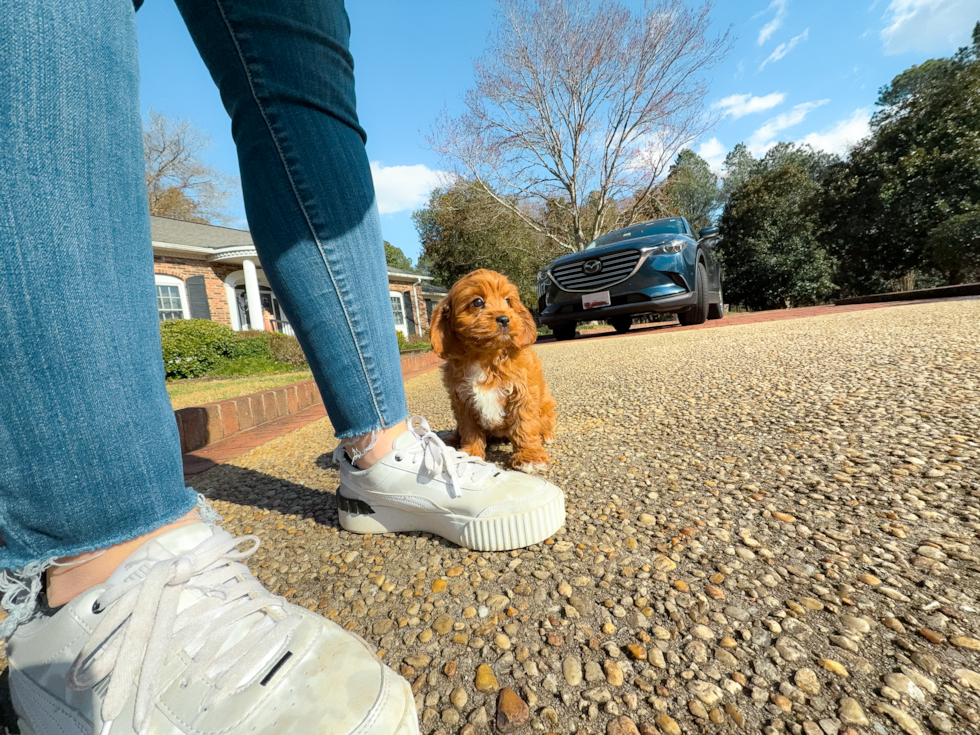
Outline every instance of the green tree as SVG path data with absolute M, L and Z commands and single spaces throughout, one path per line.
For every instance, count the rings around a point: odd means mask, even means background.
M 707 162 L 692 150 L 684 149 L 678 155 L 668 174 L 665 191 L 673 211 L 686 218 L 695 232 L 711 224 L 714 213 L 718 207 L 721 193 L 718 187 L 718 177 L 711 170 Z
M 724 269 L 724 285 L 727 299 L 754 309 L 782 308 L 814 304 L 825 299 L 836 289 L 832 280 L 832 261 L 818 241 L 818 216 L 813 206 L 821 188 L 805 168 L 794 162 L 789 162 L 779 168 L 753 176 L 734 190 L 722 216 L 720 228 L 723 237 L 718 246 L 718 253 Z
M 385 252 L 386 258 L 386 262 L 389 267 L 407 270 L 413 270 L 411 260 L 405 255 L 401 249 L 395 246 L 391 245 L 388 241 L 384 241 Z
M 974 271 L 975 253 L 971 244 L 980 196 L 980 22 L 973 31 L 974 46 L 963 49 L 949 59 L 931 61 L 903 72 L 881 91 L 878 104 L 882 108 L 872 121 L 872 135 L 852 151 L 849 161 L 830 167 L 822 211 L 823 241 L 840 262 L 838 278 L 846 292 L 864 293 L 888 289 L 892 281 L 911 273 L 932 270 L 942 282 L 957 283 Z
M 754 175 L 777 170 L 789 164 L 795 165 L 802 169 L 816 182 L 820 182 L 825 178 L 830 167 L 841 160 L 835 154 L 819 151 L 807 144 L 799 145 L 787 142 L 779 142 L 769 149 L 762 158 L 757 161 L 750 171 Z
M 559 250 L 545 238 L 533 231 L 519 218 L 506 209 L 502 209 L 482 185 L 471 181 L 459 180 L 450 186 L 433 191 L 426 206 L 412 214 L 423 248 L 423 257 L 429 265 L 430 272 L 444 287 L 448 287 L 461 277 L 474 269 L 485 268 L 503 273 L 518 287 L 523 303 L 530 308 L 536 307 L 536 275 L 538 270 L 559 254 Z
M 740 142 L 726 155 L 723 165 L 721 200 L 722 204 L 726 203 L 734 191 L 752 176 L 757 162 L 745 144 Z

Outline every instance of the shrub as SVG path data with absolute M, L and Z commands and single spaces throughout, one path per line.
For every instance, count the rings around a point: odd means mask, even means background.
M 397 339 L 399 352 L 405 351 L 409 346 L 409 344 L 405 336 L 401 332 L 396 330 L 396 337 Z
M 206 376 L 226 377 L 285 372 L 307 364 L 297 338 L 273 332 L 253 331 L 236 332 L 227 326 L 207 319 L 167 321 L 161 324 L 161 336 L 166 379 L 171 380 Z
M 166 321 L 161 324 L 161 336 L 163 359 L 167 379 L 191 378 L 200 377 L 208 373 L 217 362 L 228 355 L 235 340 L 235 332 L 228 326 L 204 319 Z
M 291 336 L 277 333 L 269 333 L 268 346 L 274 359 L 282 363 L 297 367 L 305 367 L 307 364 L 307 360 L 300 344 L 296 338 Z
M 270 349 L 270 333 L 254 330 L 248 331 L 236 332 L 227 357 L 231 359 L 248 358 L 256 358 L 273 359 L 273 355 Z

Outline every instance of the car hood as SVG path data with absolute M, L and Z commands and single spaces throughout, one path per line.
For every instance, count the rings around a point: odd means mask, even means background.
M 589 250 L 581 251 L 560 257 L 549 264 L 545 269 L 546 270 L 559 265 L 584 259 L 594 258 L 606 254 L 629 249 L 636 249 L 644 247 L 653 247 L 671 241 L 681 239 L 694 242 L 689 236 L 675 233 L 650 235 L 632 238 Z

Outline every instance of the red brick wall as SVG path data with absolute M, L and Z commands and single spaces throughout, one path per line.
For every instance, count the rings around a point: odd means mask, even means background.
M 224 283 L 224 279 L 231 273 L 241 268 L 222 264 L 211 264 L 194 258 L 183 258 L 154 254 L 154 270 L 155 274 L 172 276 L 184 280 L 193 276 L 203 276 L 212 320 L 231 326 L 231 322 Z
M 406 292 L 412 292 L 413 315 L 416 323 L 418 334 L 412 335 L 412 339 L 420 339 L 425 338 L 429 326 L 426 308 L 419 287 L 413 284 L 389 283 L 389 290 L 393 292 L 405 293 Z

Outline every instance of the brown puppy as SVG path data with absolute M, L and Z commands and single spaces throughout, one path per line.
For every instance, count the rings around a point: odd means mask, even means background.
M 430 331 L 433 350 L 447 361 L 444 367 L 444 382 L 450 396 L 462 450 L 473 456 L 484 457 L 488 435 L 506 437 L 512 442 L 514 453 L 511 463 L 514 468 L 527 471 L 543 468 L 550 460 L 542 445 L 554 440 L 556 404 L 543 378 L 541 362 L 531 346 L 538 336 L 532 314 L 521 303 L 516 288 L 504 275 L 482 268 L 460 279 L 434 310 Z

